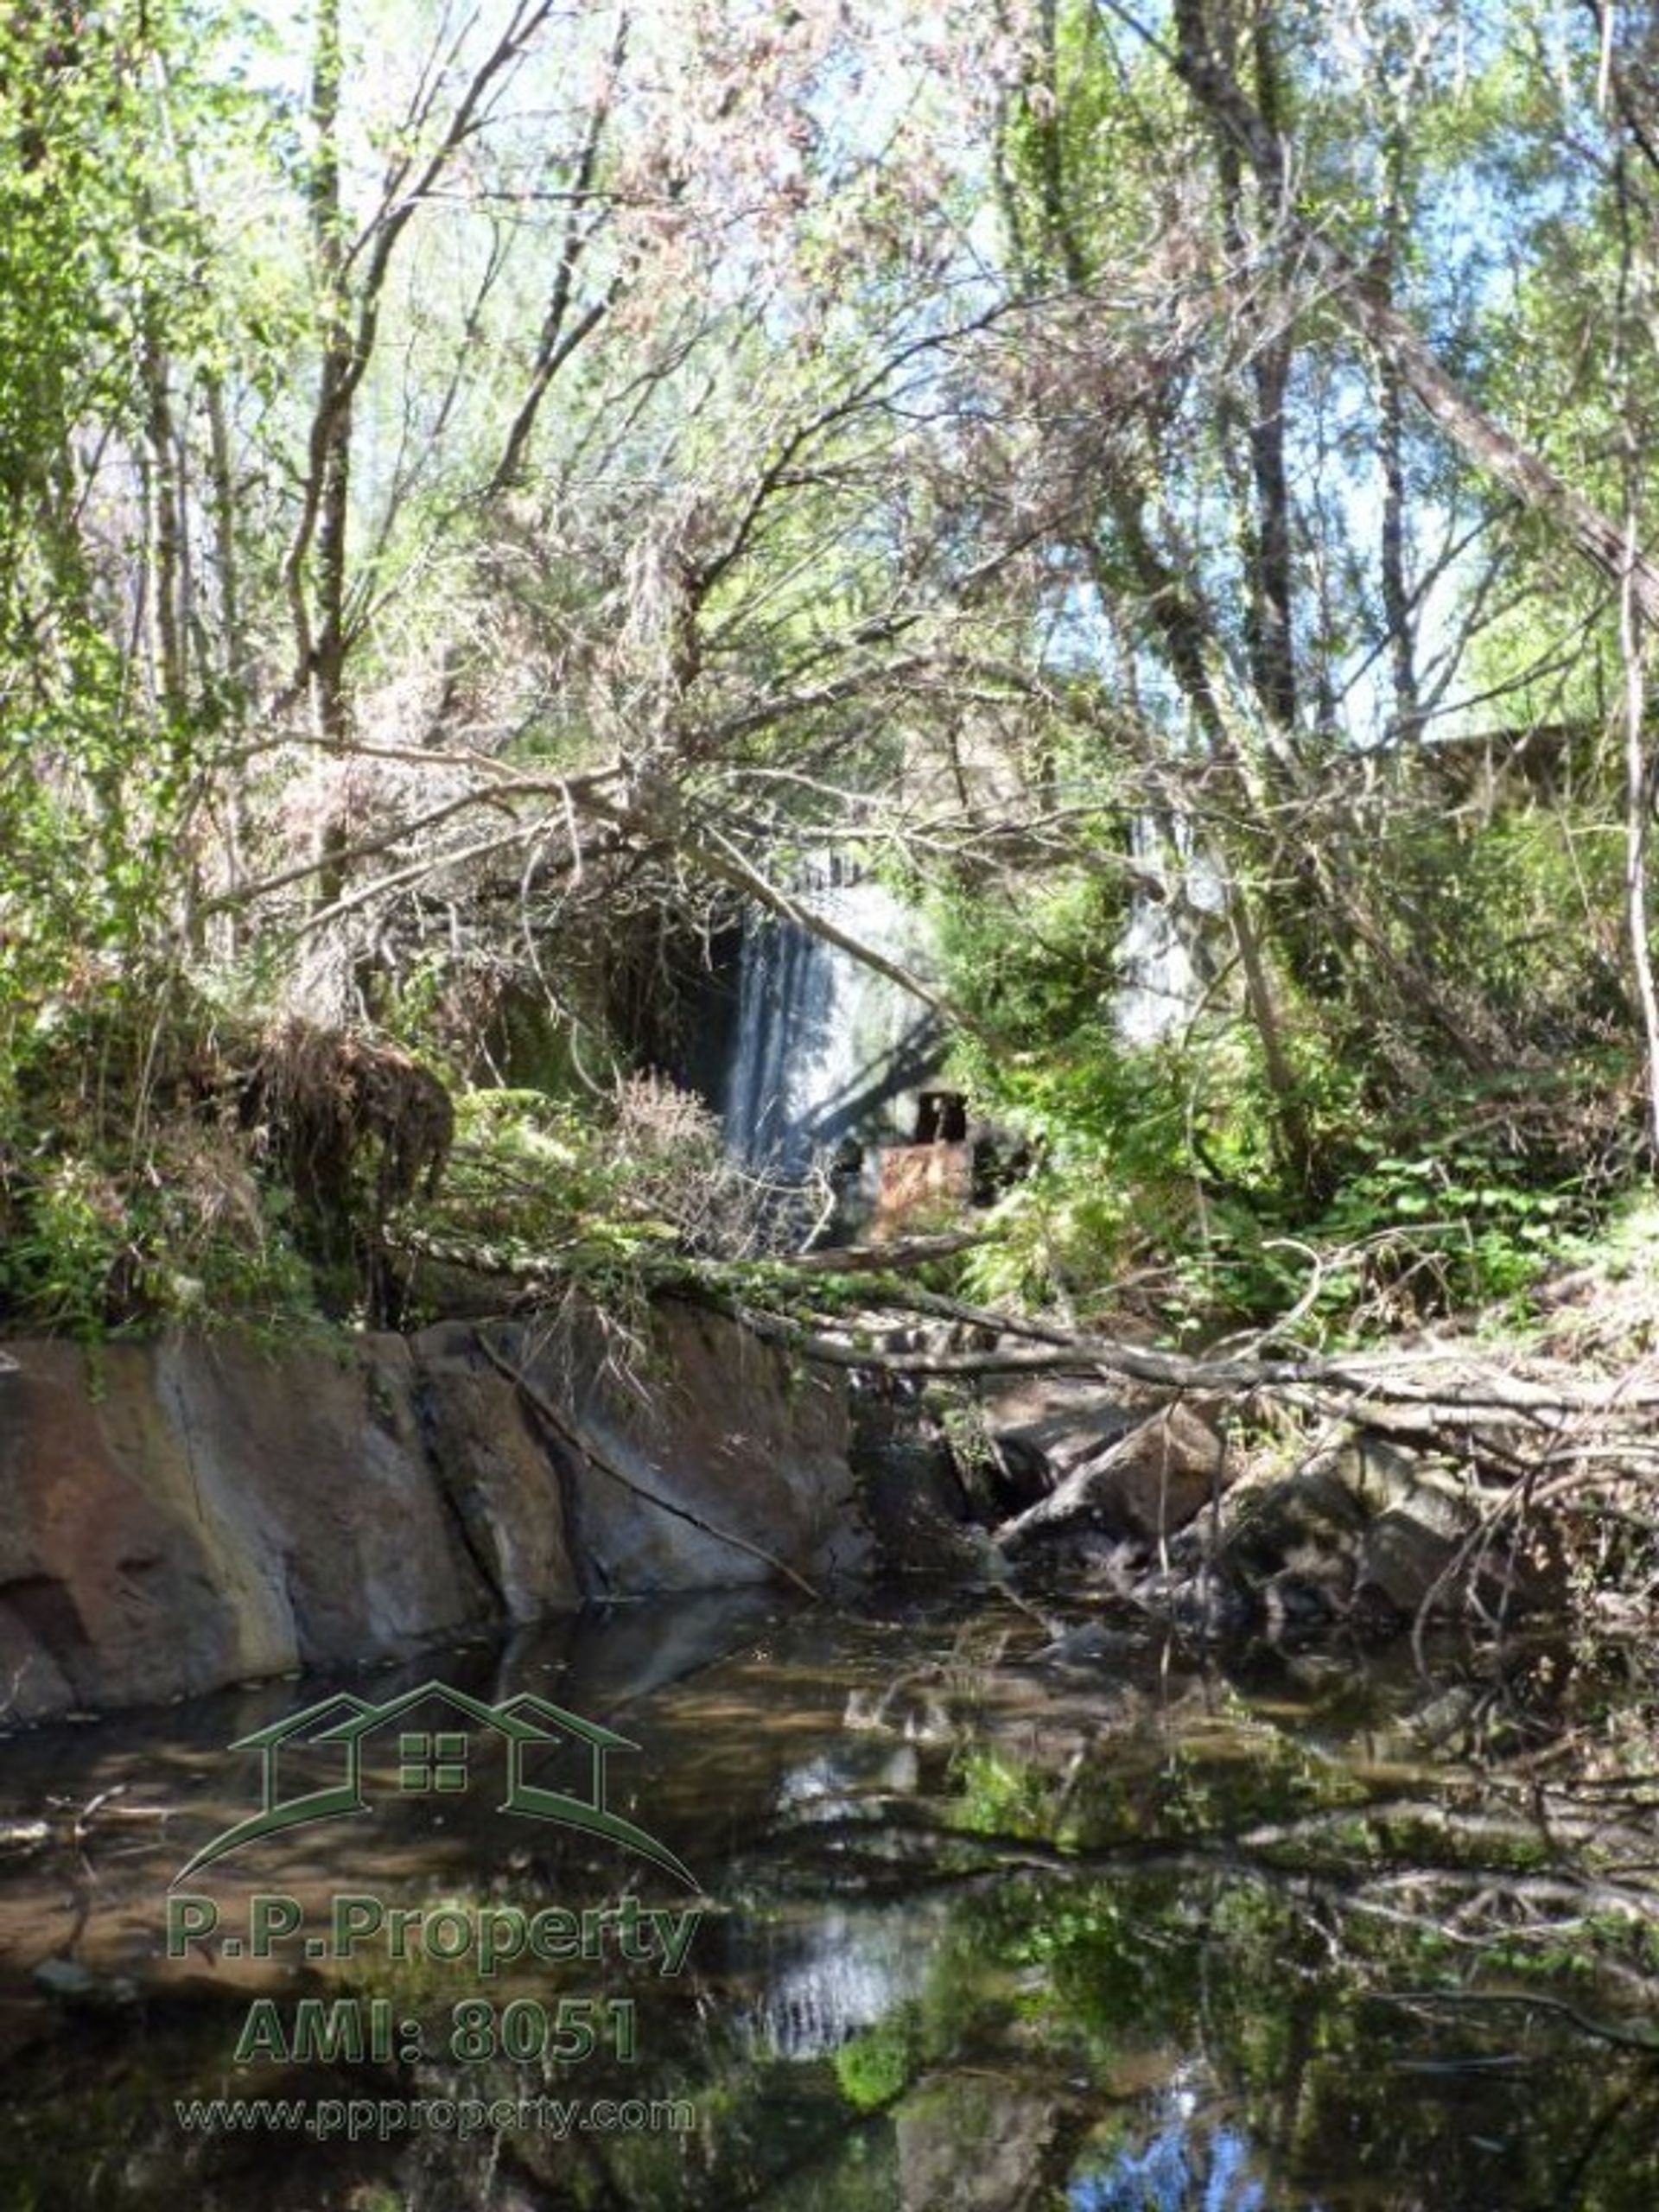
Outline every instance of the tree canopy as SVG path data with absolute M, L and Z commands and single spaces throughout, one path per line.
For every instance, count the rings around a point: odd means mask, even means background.
M 1047 1146 L 1049 1192 L 1102 1278 L 1144 1236 L 1219 1254 L 1240 1290 L 1274 1230 L 1387 1222 L 1432 1157 L 1439 1203 L 1508 1254 L 1545 1198 L 1582 1211 L 1647 1167 L 1659 1132 L 1659 1028 L 1646 893 L 1655 780 L 1646 639 L 1659 609 L 1650 470 L 1659 80 L 1644 21 L 1598 4 L 1273 6 L 1266 0 L 968 0 L 556 5 L 553 0 L 319 0 L 301 14 L 202 0 L 122 0 L 9 13 L 0 47 L 0 1034 L 18 1217 L 97 1217 L 116 1202 L 31 1135 L 29 1087 L 69 1039 L 126 1171 L 167 1141 L 162 1011 L 369 1027 L 461 1081 L 499 1076 L 502 1023 L 537 1006 L 569 1090 L 629 1059 L 626 982 L 756 903 L 791 913 L 805 860 L 849 854 L 932 909 L 948 957 L 931 993 L 978 1097 Z M 1153 1045 L 1126 1039 L 1116 1010 L 1126 915 L 1148 896 L 1185 906 L 1202 988 Z M 1029 1196 L 1010 1209 L 1008 1281 L 1054 1269 L 1055 1215 Z M 86 1077 L 115 1025 L 124 1079 Z

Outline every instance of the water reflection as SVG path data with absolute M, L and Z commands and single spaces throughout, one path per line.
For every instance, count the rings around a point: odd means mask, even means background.
M 1002 1608 L 794 1611 L 756 1599 L 645 1608 L 368 1677 L 376 1700 L 433 1673 L 491 1702 L 531 1689 L 616 1728 L 640 1747 L 617 1799 L 682 1855 L 706 1885 L 705 1919 L 678 1978 L 615 1959 L 514 1967 L 488 1990 L 493 2002 L 632 2001 L 639 2056 L 457 2055 L 452 2015 L 480 1986 L 452 1966 L 162 1956 L 162 1897 L 175 1868 L 245 1802 L 251 1779 L 222 1747 L 330 1688 L 273 1684 L 169 1714 L 15 1740 L 3 1748 L 0 1822 L 44 1820 L 51 1841 L 3 1865 L 0 1900 L 0 2208 L 289 2212 L 539 2212 L 545 2207 L 876 2212 L 1652 2212 L 1659 2055 L 1647 2046 L 1656 1945 L 1649 1804 L 1654 1683 L 1643 1655 L 1442 1649 L 1427 1685 L 1408 1662 L 1255 1654 L 1229 1669 L 1113 1641 L 1096 1668 L 1043 1664 L 1044 1630 Z M 372 1821 L 275 1840 L 245 1878 L 322 1910 L 338 1888 L 378 1889 L 397 1905 L 599 1906 L 650 1884 L 580 1836 L 502 1822 L 481 1800 L 385 1805 Z M 233 2066 L 237 2027 L 255 1993 L 389 1999 L 424 2049 Z M 180 2132 L 181 2099 L 420 2100 L 452 2118 L 383 2141 Z M 683 2108 L 689 2126 L 553 2129 L 516 2114 L 548 2098 Z
M 950 1910 L 945 1901 L 925 1898 L 902 1916 L 889 1910 L 825 1906 L 806 1916 L 773 1916 L 761 1926 L 741 1958 L 741 1971 L 759 1987 L 756 2000 L 738 2012 L 738 2036 L 751 2055 L 793 2062 L 833 2055 L 860 2032 L 874 2027 L 918 1997 L 926 1982 L 931 1959 L 950 1929 Z
M 1141 2148 L 1119 2150 L 1103 2171 L 1084 2171 L 1071 2183 L 1067 2202 L 1075 2212 L 1186 2212 L 1186 2207 L 1202 2207 L 1202 2212 L 1268 2212 L 1269 2201 L 1265 2183 L 1253 2174 L 1254 2160 L 1249 2142 L 1235 2127 L 1222 2125 L 1207 2133 L 1195 2126 L 1189 2109 L 1181 2109 Z M 1188 2092 L 1179 2092 L 1173 2101 L 1179 2108 L 1190 2105 Z

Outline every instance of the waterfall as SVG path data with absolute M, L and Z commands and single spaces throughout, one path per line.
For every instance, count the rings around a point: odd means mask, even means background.
M 942 1036 L 936 1016 L 901 987 L 796 924 L 756 909 L 746 921 L 741 963 L 736 1036 L 723 1103 L 728 1147 L 742 1161 L 794 1178 L 804 1173 L 816 1154 L 849 1137 L 862 1141 L 908 1138 L 913 1125 L 913 1094 L 926 1084 L 939 1059 Z M 799 902 L 869 946 L 925 976 L 930 953 L 922 919 L 882 884 L 834 865 L 799 889 Z
M 1179 823 L 1172 828 L 1153 815 L 1138 813 L 1129 822 L 1130 856 L 1134 869 L 1126 928 L 1119 948 L 1119 983 L 1114 1008 L 1116 1033 L 1131 1046 L 1151 1045 L 1183 1028 L 1198 1010 L 1205 984 L 1197 959 L 1205 921 L 1221 910 L 1221 888 L 1210 865 L 1194 850 L 1190 830 Z
M 754 906 L 744 922 L 734 1033 L 721 1098 L 725 1139 L 731 1154 L 751 1167 L 798 1181 L 823 1153 L 849 1137 L 863 1147 L 915 1141 L 917 1095 L 934 1083 L 944 1046 L 938 1018 L 899 985 L 798 925 Z M 1186 1024 L 1205 990 L 1204 944 L 1222 903 L 1219 882 L 1183 827 L 1145 812 L 1129 824 L 1134 887 L 1121 945 L 1114 1016 L 1119 1035 L 1131 1046 L 1154 1043 Z M 925 921 L 883 884 L 833 862 L 797 886 L 798 903 L 931 982 L 933 965 Z

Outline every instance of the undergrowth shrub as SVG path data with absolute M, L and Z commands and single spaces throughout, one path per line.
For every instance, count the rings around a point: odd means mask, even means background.
M 295 1240 L 289 1195 L 260 1179 L 248 1138 L 213 1100 L 182 1103 L 176 1094 L 149 1104 L 131 1122 L 111 1110 L 119 1086 L 90 1097 L 71 1084 L 53 1094 L 39 1065 L 27 1105 L 12 1097 L 0 1114 L 0 1314 L 14 1324 L 93 1337 L 111 1329 L 178 1319 L 207 1326 L 232 1317 L 245 1325 L 281 1326 L 311 1320 L 316 1313 L 312 1274 Z
M 460 1250 L 470 1238 L 488 1248 L 493 1264 L 544 1273 L 554 1265 L 669 1253 L 737 1260 L 794 1249 L 829 1199 L 828 1185 L 802 1189 L 751 1173 L 728 1155 L 718 1118 L 706 1103 L 654 1072 L 625 1077 L 596 1107 L 524 1090 L 488 1089 L 462 1095 L 453 1160 L 442 1199 L 422 1214 Z
M 1128 1286 L 1168 1333 L 1186 1338 L 1275 1327 L 1306 1343 L 1338 1343 L 1483 1306 L 1522 1313 L 1529 1291 L 1638 1170 L 1628 1055 L 1599 1043 L 1600 1014 L 1587 1015 L 1589 1042 L 1544 1055 L 1515 1018 L 1512 1065 L 1448 1074 L 1355 1027 L 1351 1008 L 1307 1002 L 1285 986 L 1283 1048 L 1295 1090 L 1289 1102 L 1274 1091 L 1256 1035 L 1237 1005 L 1218 993 L 1182 1033 L 1148 1046 L 1126 1044 L 1115 1019 L 1112 905 L 1070 882 L 1031 894 L 1030 909 L 988 898 L 946 908 L 951 983 L 998 1041 L 961 1044 L 952 1067 L 979 1114 L 1018 1130 L 1041 1165 L 993 1211 L 962 1275 L 972 1294 L 1083 1313 L 1110 1310 Z M 1493 1008 L 1548 967 L 1552 1003 L 1535 1018 L 1555 1035 L 1572 960 L 1559 946 L 1471 961 L 1471 977 Z M 1282 1141 L 1287 1102 L 1299 1121 L 1306 1150 L 1293 1173 Z M 1519 830 L 1493 838 L 1504 851 L 1526 840 Z M 1535 886 L 1510 888 L 1511 907 L 1535 896 Z

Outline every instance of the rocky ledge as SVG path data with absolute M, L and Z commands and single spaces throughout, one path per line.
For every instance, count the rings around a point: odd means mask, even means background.
M 849 1395 L 843 1378 L 806 1376 L 718 1315 L 672 1303 L 657 1309 L 643 1344 L 608 1334 L 591 1315 L 562 1323 L 445 1323 L 416 1336 L 371 1335 L 331 1345 L 271 1351 L 228 1334 L 85 1348 L 53 1339 L 0 1345 L 0 1724 L 43 1719 L 77 1709 L 162 1700 L 244 1679 L 375 1658 L 597 1599 L 788 1578 L 810 1583 L 861 1567 L 873 1548 L 850 1461 Z

